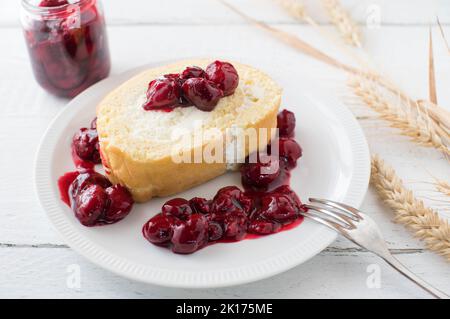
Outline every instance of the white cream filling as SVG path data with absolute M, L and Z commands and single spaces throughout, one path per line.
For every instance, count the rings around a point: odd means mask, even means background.
M 210 122 L 213 116 L 213 112 L 208 112 L 202 111 L 194 107 L 176 107 L 172 112 L 156 111 L 146 111 L 141 107 L 145 102 L 146 98 L 145 94 L 140 94 L 136 93 L 129 96 L 128 101 L 128 110 L 122 119 L 132 139 L 145 143 L 150 140 L 160 143 L 183 143 L 183 139 L 189 136 L 193 136 L 196 131 L 201 129 L 203 125 Z M 225 159 L 227 166 L 227 170 L 236 170 L 242 162 L 243 146 L 238 137 L 240 133 L 235 127 L 227 130 L 232 134 L 225 143 Z M 256 84 L 241 82 L 238 88 L 244 93 L 244 99 L 241 106 L 237 108 L 238 113 L 240 109 L 250 107 L 264 97 L 265 92 L 263 88 Z M 193 145 L 197 145 L 200 141 L 193 138 Z

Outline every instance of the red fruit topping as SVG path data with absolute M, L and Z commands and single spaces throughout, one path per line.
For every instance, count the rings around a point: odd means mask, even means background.
M 190 78 L 183 83 L 182 88 L 183 93 L 185 98 L 193 104 L 199 109 L 205 111 L 212 111 L 219 101 L 222 96 L 223 98 L 223 92 L 214 85 L 214 83 L 207 80 L 203 78 Z
M 99 143 L 98 134 L 95 129 L 82 128 L 74 135 L 72 143 L 73 143 L 73 147 L 76 153 L 82 160 L 91 162 L 95 163 L 99 163 L 101 162 L 99 150 Z
M 296 121 L 294 113 L 284 109 L 284 110 L 280 112 L 277 116 L 277 126 L 279 129 L 279 135 L 282 137 L 293 137 L 296 123 Z
M 186 80 L 192 78 L 204 78 L 206 75 L 205 71 L 201 68 L 196 66 L 191 66 L 193 67 L 188 67 L 181 73 L 180 78 L 184 80 Z
M 187 220 L 192 213 L 192 211 L 191 207 L 186 199 L 180 198 L 175 198 L 166 202 L 162 207 L 162 214 L 168 216 L 172 216 L 182 220 Z
M 261 199 L 261 208 L 259 214 L 262 217 L 267 220 L 274 221 L 284 224 L 292 222 L 299 217 L 300 210 L 294 200 L 290 196 L 283 194 L 277 193 L 275 190 L 274 193 L 266 195 Z
M 224 237 L 234 240 L 240 240 L 245 236 L 248 222 L 247 215 L 250 211 L 252 206 L 252 201 L 238 188 L 234 186 L 231 186 L 220 189 L 214 198 L 211 207 L 211 220 L 220 224 L 224 231 Z
M 307 210 L 301 202 L 300 198 L 297 195 L 288 185 L 283 185 L 277 188 L 273 191 L 270 193 L 275 193 L 287 195 L 293 202 L 295 205 L 296 209 L 297 209 L 300 211 L 307 211 Z
M 207 78 L 211 81 L 215 83 L 217 87 L 223 91 L 224 96 L 227 96 L 233 94 L 239 83 L 239 76 L 236 70 L 233 65 L 227 62 L 215 61 L 207 66 L 206 70 Z
M 253 220 L 255 221 L 251 221 L 248 227 L 248 232 L 251 233 L 263 235 L 274 233 L 275 233 L 280 230 L 281 226 L 279 223 L 270 221 L 262 220 Z
M 105 189 L 111 186 L 110 181 L 104 176 L 94 171 L 90 170 L 89 171 L 85 171 L 79 174 L 74 181 L 73 181 L 69 190 L 72 198 L 77 197 L 79 193 L 81 193 L 84 189 L 93 184 L 98 185 Z
M 242 212 L 236 212 L 232 213 L 226 214 L 216 220 L 221 222 L 224 228 L 224 237 L 234 240 L 238 241 L 244 238 L 246 234 L 248 222 L 248 219 L 246 214 Z
M 214 218 L 224 214 L 238 214 L 242 213 L 246 214 L 250 211 L 252 204 L 251 199 L 246 196 L 238 187 L 234 186 L 230 186 L 222 188 L 218 191 L 213 200 L 211 207 L 211 212 Z
M 260 158 L 260 160 L 256 163 L 246 163 L 241 167 L 242 181 L 244 185 L 255 186 L 253 187 L 262 188 L 267 187 L 270 183 L 274 182 L 276 178 L 280 175 L 280 165 L 278 159 L 271 157 L 265 156 Z
M 41 7 L 55 7 L 64 5 L 68 5 L 70 3 L 66 0 L 42 0 L 39 5 Z
M 105 212 L 103 216 L 106 222 L 112 223 L 121 220 L 127 216 L 130 212 L 133 206 L 134 202 L 132 197 L 129 191 L 124 187 L 118 184 L 107 188 L 105 191 L 108 196 L 108 204 Z
M 296 163 L 298 159 L 302 156 L 302 150 L 298 143 L 294 140 L 289 138 L 280 138 L 279 141 L 279 155 L 282 160 L 287 164 L 288 168 L 292 168 L 296 166 Z
M 99 219 L 103 213 L 107 203 L 107 196 L 103 188 L 99 185 L 91 184 L 80 193 L 75 199 L 74 210 L 76 218 L 80 221 L 80 223 L 86 226 L 92 226 L 96 225 Z
M 192 253 L 201 248 L 208 242 L 208 220 L 204 215 L 200 214 L 193 214 L 185 221 L 174 225 L 173 230 L 173 235 L 171 240 L 172 244 L 172 251 L 176 253 L 185 254 Z
M 224 233 L 224 232 L 220 224 L 216 222 L 211 221 L 210 223 L 209 221 L 208 231 L 209 241 L 215 241 L 221 239 Z
M 210 211 L 210 201 L 206 200 L 208 199 L 197 197 L 195 197 L 189 200 L 189 204 L 191 207 L 194 213 L 208 214 Z
M 169 112 L 174 108 L 179 106 L 184 107 L 193 105 L 203 111 L 212 111 L 222 97 L 228 95 L 232 94 L 238 85 L 239 79 L 236 69 L 229 63 L 225 62 L 215 61 L 208 66 L 206 71 L 199 67 L 195 66 L 188 67 L 179 74 L 167 74 L 160 78 L 149 83 L 149 87 L 147 93 L 147 101 L 143 106 L 145 110 L 153 110 L 162 109 Z
M 177 106 L 181 97 L 180 84 L 177 80 L 172 77 L 161 77 L 150 82 L 147 93 L 147 100 L 143 106 L 144 110 L 161 109 L 168 108 Z
M 159 245 L 169 243 L 172 238 L 173 234 L 172 223 L 170 218 L 165 216 L 161 214 L 157 214 L 146 223 L 143 227 L 142 232 L 145 238 L 150 242 L 154 244 L 158 244 Z

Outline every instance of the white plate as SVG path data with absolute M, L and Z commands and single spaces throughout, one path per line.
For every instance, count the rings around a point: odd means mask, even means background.
M 42 139 L 37 156 L 35 174 L 36 190 L 42 206 L 51 221 L 69 246 L 98 265 L 125 277 L 144 282 L 166 286 L 179 287 L 204 288 L 236 285 L 258 280 L 280 273 L 302 263 L 318 253 L 331 243 L 337 236 L 334 232 L 307 219 L 300 226 L 291 230 L 253 240 L 245 240 L 235 243 L 213 245 L 190 255 L 176 255 L 169 250 L 149 244 L 141 235 L 141 226 L 152 216 L 158 212 L 165 199 L 155 199 L 145 204 L 135 205 L 131 214 L 124 220 L 114 225 L 90 228 L 84 227 L 76 220 L 73 213 L 60 199 L 56 180 L 66 172 L 74 170 L 70 154 L 70 143 L 72 135 L 81 127 L 88 126 L 95 114 L 95 108 L 99 100 L 108 92 L 144 67 L 105 80 L 90 88 L 70 102 L 53 121 Z M 304 96 L 298 93 L 298 83 L 288 79 L 305 77 L 294 70 L 289 70 L 289 78 L 281 76 L 279 68 L 272 70 L 262 67 L 284 87 L 284 97 L 282 106 L 296 112 L 297 121 L 296 136 L 304 151 L 298 166 L 293 172 L 291 183 L 293 188 L 305 202 L 308 197 L 318 197 L 337 200 L 358 207 L 361 203 L 367 189 L 369 177 L 370 161 L 367 143 L 360 127 L 350 111 L 338 101 L 327 96 L 322 92 L 314 92 L 312 84 L 307 90 L 303 85 Z M 211 198 L 220 187 L 235 184 L 240 186 L 239 173 L 230 173 L 180 194 L 184 198 L 199 196 Z

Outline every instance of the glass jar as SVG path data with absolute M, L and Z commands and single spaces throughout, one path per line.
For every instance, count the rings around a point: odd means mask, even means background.
M 79 0 L 75 1 L 59 0 L 22 0 L 21 20 L 34 74 L 37 81 L 44 89 L 53 94 L 64 97 L 74 97 L 93 84 L 107 77 L 110 71 L 110 57 L 103 9 L 99 0 Z

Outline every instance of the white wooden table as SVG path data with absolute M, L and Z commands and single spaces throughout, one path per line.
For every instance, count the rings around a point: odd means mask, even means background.
M 340 239 L 309 261 L 280 275 L 247 285 L 222 289 L 196 290 L 163 288 L 134 282 L 117 276 L 92 264 L 66 246 L 53 229 L 38 204 L 33 187 L 33 160 L 39 140 L 50 121 L 65 105 L 67 101 L 50 96 L 38 87 L 33 78 L 18 19 L 19 1 L 0 1 L 0 12 L 0 172 L 0 297 L 31 298 L 35 297 L 80 298 L 106 297 L 139 298 L 208 298 L 213 297 L 244 298 L 344 298 L 348 297 L 365 298 L 424 298 L 428 296 L 374 256 Z M 248 58 L 258 54 L 269 61 L 276 59 L 305 70 L 305 74 L 314 77 L 325 92 L 342 94 L 334 83 L 346 79 L 340 73 L 294 51 L 251 26 L 213 0 L 138 0 L 132 1 L 108 0 L 104 2 L 107 17 L 114 74 L 153 61 L 190 56 L 214 56 L 239 55 Z M 365 24 L 367 7 L 373 3 L 381 9 L 381 28 L 364 31 L 366 49 L 391 77 L 415 97 L 427 97 L 427 50 L 428 24 L 437 12 L 446 32 L 450 38 L 450 3 L 438 0 L 433 7 L 428 1 L 343 1 L 360 23 Z M 369 118 L 361 117 L 361 123 L 366 133 L 372 152 L 379 153 L 418 194 L 428 197 L 437 195 L 427 191 L 431 187 L 418 181 L 430 180 L 430 174 L 450 180 L 450 173 L 447 165 L 436 151 L 420 147 L 384 128 Z M 426 250 L 403 226 L 392 223 L 392 212 L 381 204 L 374 191 L 370 189 L 362 206 L 380 225 L 393 253 L 413 271 L 440 289 L 450 293 L 450 266 L 442 258 Z M 320 38 L 314 28 L 294 21 L 269 0 L 228 0 L 254 17 L 296 34 L 309 42 L 334 55 L 339 56 L 333 46 Z M 445 105 L 450 105 L 450 57 L 435 27 L 434 38 L 439 100 Z M 81 288 L 71 288 L 66 283 L 73 264 L 81 268 Z M 366 284 L 374 270 L 380 269 L 381 282 L 378 288 Z M 313 6 L 311 15 L 316 16 L 320 22 L 326 24 L 322 14 Z M 443 216 L 449 217 L 449 208 L 426 200 L 442 210 Z M 355 115 L 365 114 L 358 107 Z

